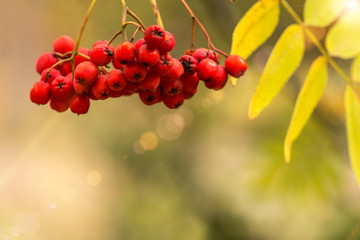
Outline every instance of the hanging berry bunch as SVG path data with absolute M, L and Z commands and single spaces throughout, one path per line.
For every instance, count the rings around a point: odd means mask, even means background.
M 73 113 L 80 114 L 86 114 L 90 106 L 90 100 L 102 100 L 137 94 L 142 102 L 147 105 L 151 105 L 162 102 L 169 108 L 174 109 L 182 105 L 185 99 L 189 99 L 197 92 L 199 83 L 201 80 L 208 89 L 220 90 L 225 86 L 229 75 L 237 78 L 243 75 L 247 69 L 247 65 L 244 59 L 237 55 L 228 55 L 213 45 L 205 29 L 184 0 L 180 0 L 189 12 L 193 20 L 193 28 L 191 49 L 187 50 L 184 55 L 179 58 L 172 57 L 170 53 L 175 48 L 175 36 L 171 33 L 165 30 L 155 0 L 150 0 L 152 4 L 158 24 L 145 27 L 141 20 L 127 7 L 125 1 L 121 0 L 123 11 L 123 20 L 121 29 L 108 41 L 100 40 L 93 44 L 91 49 L 79 47 L 80 39 L 96 0 L 93 0 L 88 11 L 76 42 L 70 36 L 60 36 L 53 42 L 53 51 L 44 53 L 39 57 L 36 63 L 36 71 L 41 75 L 40 80 L 34 84 L 30 92 L 31 101 L 40 105 L 49 104 L 51 108 L 59 112 L 65 112 L 69 107 Z M 200 27 L 206 36 L 208 43 L 207 48 L 195 48 L 194 44 L 196 22 Z M 137 26 L 130 41 L 127 41 L 125 29 L 129 25 Z M 122 33 L 124 40 L 115 48 L 111 42 Z M 220 55 L 226 56 L 225 66 L 219 65 Z M 144 32 L 142 38 L 134 42 L 135 35 L 140 31 Z M 126 21 L 126 15 L 132 16 L 137 22 Z

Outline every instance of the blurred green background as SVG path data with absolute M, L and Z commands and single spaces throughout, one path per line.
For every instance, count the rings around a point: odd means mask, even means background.
M 259 50 L 248 59 L 249 70 L 234 88 L 229 83 L 222 91 L 210 91 L 202 85 L 196 95 L 177 110 L 169 110 L 162 103 L 148 108 L 135 96 L 92 102 L 89 113 L 79 117 L 69 111 L 61 114 L 50 109 L 48 105 L 40 107 L 30 102 L 29 95 L 30 88 L 39 78 L 35 70 L 36 59 L 43 52 L 52 51 L 52 41 L 61 35 L 76 36 L 91 0 L 16 0 L 1 0 L 0 5 L 0 68 L 1 72 L 0 95 L 0 240 L 24 239 L 29 240 L 76 240 L 173 240 L 308 239 L 345 239 L 352 234 L 354 239 L 359 239 L 360 191 L 349 165 L 343 114 L 343 80 L 331 68 L 329 84 L 323 99 L 304 131 L 294 145 L 292 164 L 285 165 L 282 152 L 285 134 L 297 94 L 311 63 L 320 53 L 309 44 L 303 64 L 274 101 L 258 119 L 250 121 L 247 116 L 248 105 L 274 43 L 286 26 L 294 21 L 282 10 L 280 23 L 273 37 Z M 238 0 L 233 3 L 227 0 L 188 0 L 189 4 L 207 29 L 215 45 L 226 52 L 230 51 L 232 31 L 237 22 L 255 1 Z M 118 0 L 97 1 L 80 46 L 89 47 L 99 39 L 108 39 L 119 29 L 121 22 L 121 7 Z M 175 35 L 177 44 L 172 56 L 179 57 L 190 46 L 191 30 L 191 18 L 178 0 L 157 0 L 167 30 Z M 150 4 L 147 0 L 128 0 L 128 5 L 148 25 L 155 23 Z M 288 0 L 296 11 L 301 15 L 305 0 Z M 197 28 L 196 47 L 206 47 L 206 41 Z M 348 72 L 350 62 L 335 60 Z M 315 29 L 320 35 L 327 29 Z

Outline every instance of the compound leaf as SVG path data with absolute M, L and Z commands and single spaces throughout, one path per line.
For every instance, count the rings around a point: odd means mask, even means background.
M 279 6 L 279 0 L 260 0 L 250 8 L 238 23 L 234 30 L 232 40 L 231 54 L 236 54 L 241 56 L 246 59 L 259 47 L 271 36 L 279 22 L 280 7 Z M 236 82 L 236 78 L 231 78 L 231 81 L 235 86 Z
M 278 93 L 297 68 L 301 62 L 303 57 L 305 47 L 304 38 L 304 33 L 302 27 L 296 24 L 294 24 L 287 27 L 276 44 L 266 65 L 258 86 L 250 104 L 249 113 L 250 120 L 257 117 L 261 112 L 271 101 Z
M 297 99 L 290 123 L 285 140 L 284 149 L 285 161 L 290 163 L 291 155 L 291 148 L 293 143 L 301 132 L 304 127 L 308 121 L 312 113 L 319 101 L 322 95 L 326 85 L 327 79 L 327 61 L 325 57 L 321 56 L 316 59 L 313 63 L 310 69 L 306 79 L 300 92 Z
M 325 44 L 328 51 L 330 55 L 347 59 L 352 58 L 360 54 L 360 7 L 348 10 L 330 30 L 326 38 Z
M 343 10 L 346 5 L 346 0 L 306 0 L 304 8 L 304 18 L 305 24 L 318 27 L 324 27 L 329 25 L 339 17 Z

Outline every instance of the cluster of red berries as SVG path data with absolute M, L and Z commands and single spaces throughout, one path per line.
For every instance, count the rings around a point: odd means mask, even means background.
M 75 46 L 74 40 L 67 36 L 61 36 L 54 41 L 53 52 L 44 53 L 37 59 L 36 70 L 41 76 L 41 80 L 35 83 L 32 88 L 30 94 L 31 101 L 37 104 L 46 104 L 50 101 L 50 107 L 59 112 L 63 112 L 70 108 L 72 112 L 79 114 L 86 114 L 90 105 L 90 100 L 102 100 L 112 97 L 128 96 L 137 93 L 144 104 L 151 105 L 162 101 L 168 108 L 177 108 L 182 105 L 185 99 L 189 99 L 197 92 L 199 81 L 203 80 L 207 88 L 218 90 L 224 87 L 228 78 L 228 74 L 235 77 L 241 77 L 247 69 L 246 61 L 239 56 L 235 55 L 228 56 L 225 61 L 225 66 L 219 65 L 220 57 L 217 52 L 203 48 L 188 51 L 178 59 L 172 58 L 169 53 L 175 46 L 175 37 L 169 32 L 165 31 L 155 24 L 145 29 L 143 37 L 134 43 L 126 41 L 119 44 L 116 49 L 106 41 L 100 40 L 93 45 L 91 50 L 80 47 L 74 58 L 72 56 Z M 110 71 L 106 70 L 111 62 L 114 68 Z

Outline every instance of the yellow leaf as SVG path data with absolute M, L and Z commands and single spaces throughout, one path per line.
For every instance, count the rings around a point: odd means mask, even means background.
M 326 58 L 321 56 L 316 59 L 313 63 L 297 99 L 285 140 L 284 149 L 285 161 L 290 163 L 291 155 L 291 148 L 293 143 L 301 132 L 304 127 L 308 121 L 312 113 L 319 101 L 322 95 L 326 85 L 327 79 L 327 62 Z
M 269 38 L 274 31 L 278 23 L 280 10 L 279 4 L 279 0 L 260 0 L 250 8 L 237 25 L 233 33 L 232 41 L 231 54 L 236 54 L 241 56 L 246 59 L 260 46 Z M 237 78 L 229 78 L 234 86 L 236 83 Z
M 347 87 L 345 95 L 345 101 L 346 121 L 347 135 L 349 152 L 351 165 L 360 186 L 360 104 L 359 100 L 356 96 L 351 87 Z
M 249 113 L 250 120 L 257 117 L 261 112 L 271 101 L 281 89 L 297 68 L 301 62 L 303 57 L 305 45 L 304 40 L 304 33 L 302 28 L 298 24 L 293 24 L 286 29 L 277 42 L 266 65 L 258 86 L 250 104 Z
M 306 0 L 304 8 L 304 18 L 305 24 L 318 27 L 323 27 L 327 26 L 337 19 L 343 11 L 346 5 L 348 0 Z M 352 1 L 354 0 L 349 0 Z
M 352 9 L 349 9 L 340 19 L 330 30 L 326 38 L 325 44 L 328 51 L 330 55 L 347 59 L 348 58 L 352 58 L 360 54 L 360 7 Z
M 354 59 L 352 66 L 351 76 L 354 82 L 360 83 L 360 54 L 358 57 Z

